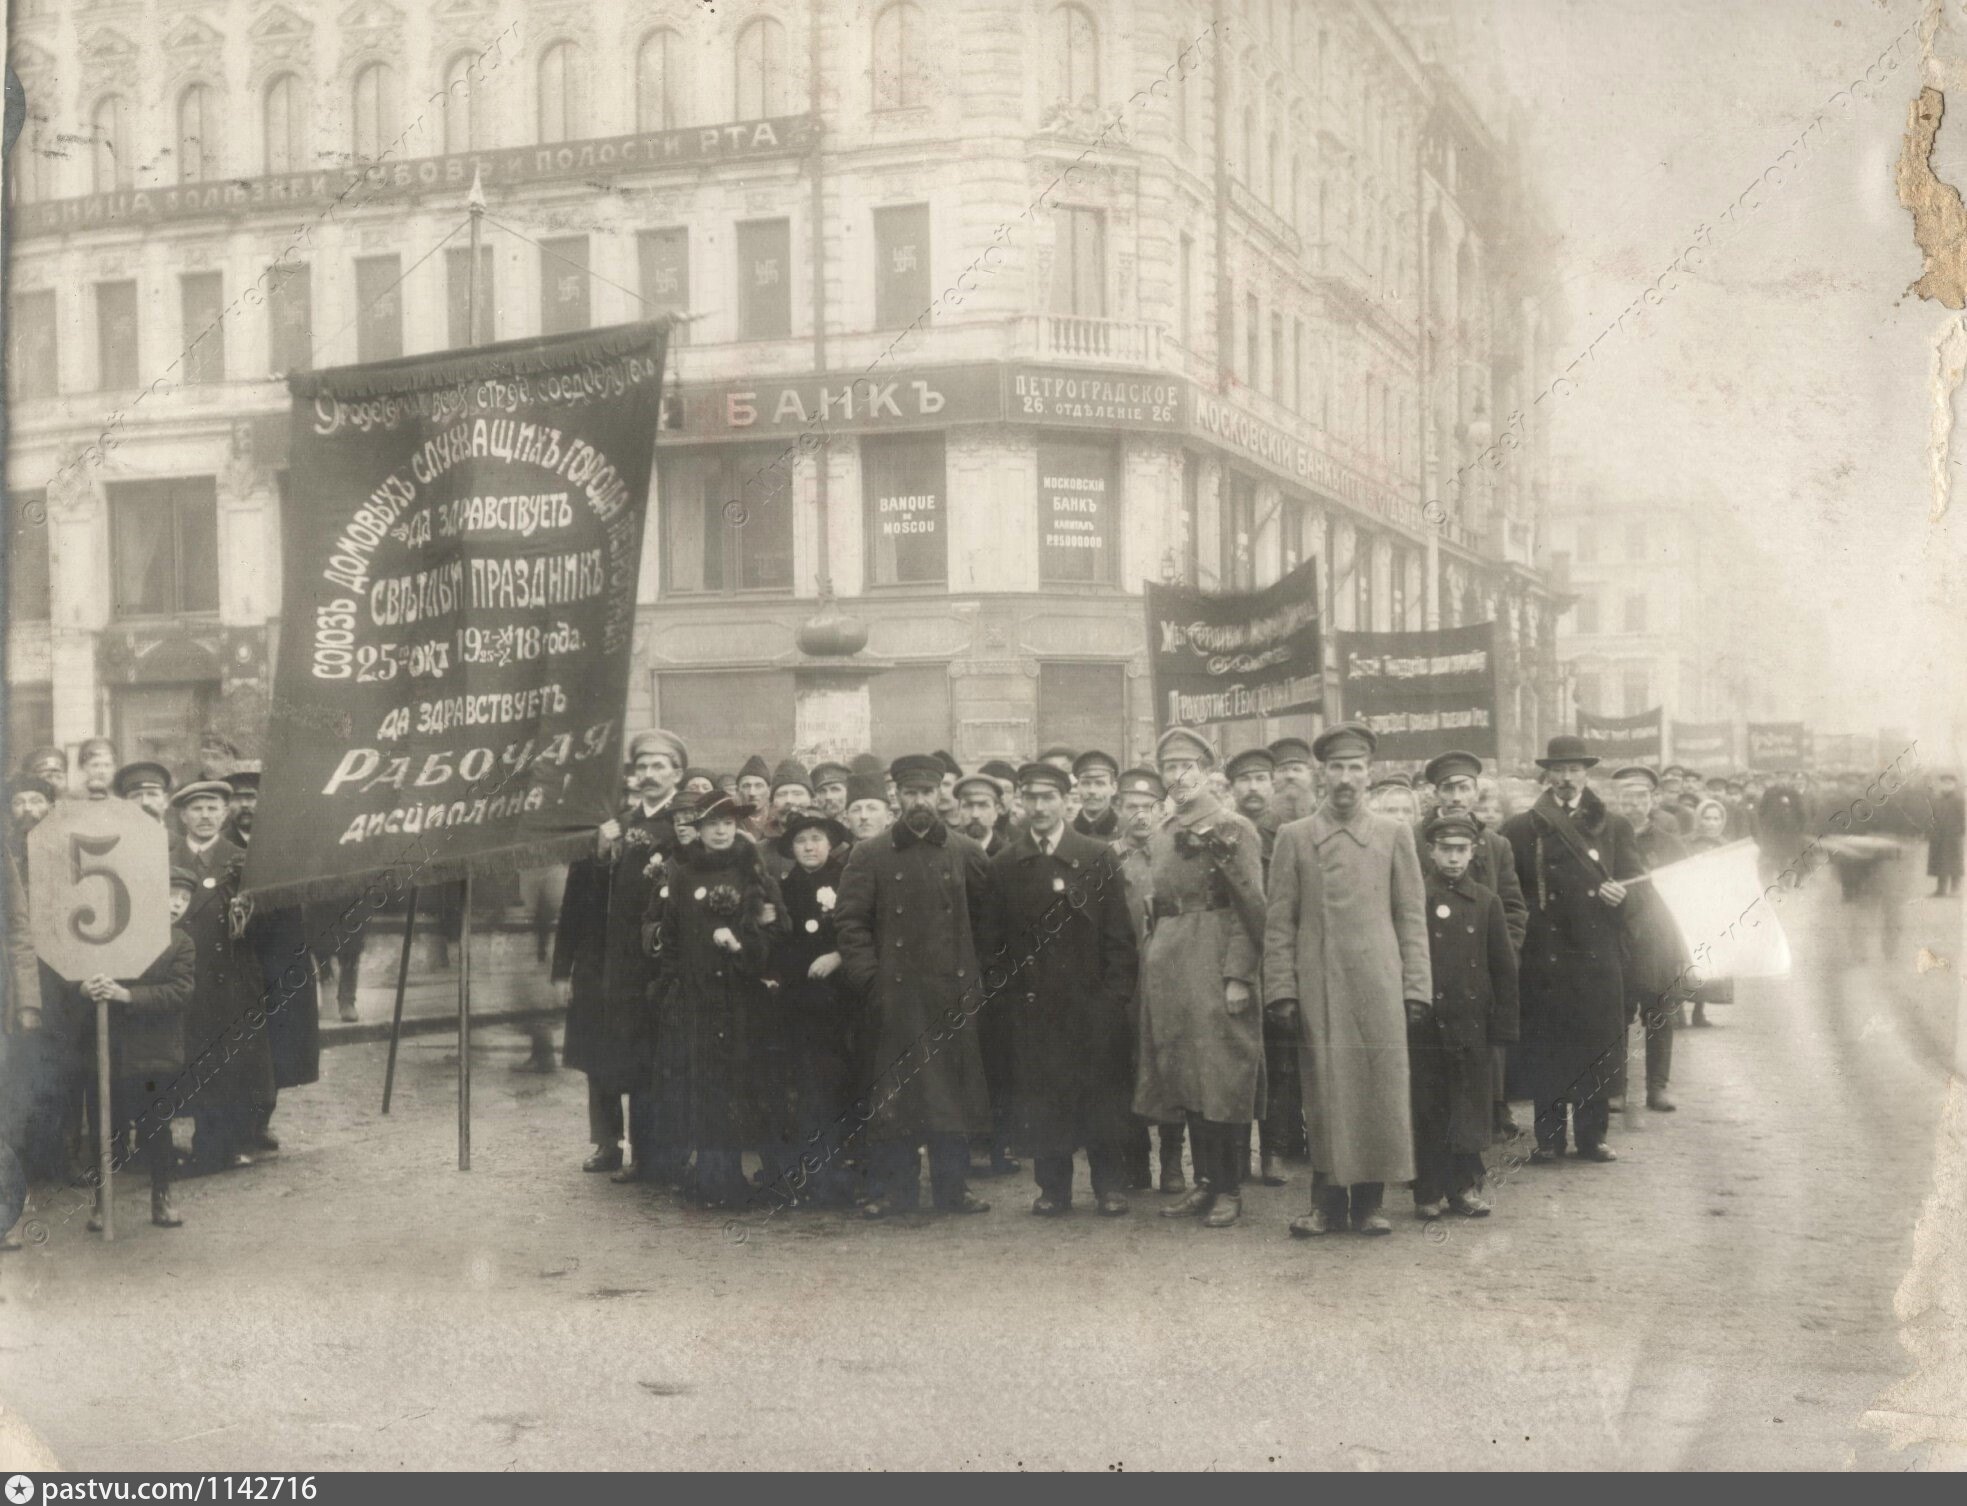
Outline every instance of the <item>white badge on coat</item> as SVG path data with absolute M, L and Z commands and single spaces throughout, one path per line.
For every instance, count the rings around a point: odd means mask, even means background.
M 694 892 L 693 896 L 696 900 L 701 901 L 706 898 L 707 890 L 705 887 L 699 886 Z
M 1446 919 L 1450 917 L 1451 913 L 1450 907 L 1447 904 L 1443 903 L 1438 905 L 1435 912 L 1438 918 Z
M 209 889 L 216 887 L 216 878 L 208 876 L 202 879 L 202 887 Z
M 807 933 L 817 933 L 820 927 L 820 924 L 817 918 L 810 918 L 805 921 L 804 926 Z
M 1595 862 L 1599 860 L 1600 855 L 1597 849 L 1588 847 L 1587 851 L 1590 858 Z
M 1066 886 L 1062 877 L 1054 876 L 1052 883 L 1055 892 L 1063 892 Z

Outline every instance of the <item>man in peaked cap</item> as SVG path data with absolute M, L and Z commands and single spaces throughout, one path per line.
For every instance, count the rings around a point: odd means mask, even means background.
M 1152 769 L 1137 767 L 1120 774 L 1115 801 L 1120 820 L 1119 834 L 1110 846 L 1126 886 L 1129 918 L 1138 951 L 1144 951 L 1152 918 L 1152 881 L 1150 839 L 1160 820 L 1166 792 L 1159 775 Z M 1155 1187 L 1149 1120 L 1134 1113 L 1126 1145 L 1127 1185 L 1130 1191 L 1146 1191 Z M 1178 1120 L 1159 1125 L 1161 1178 L 1160 1191 L 1180 1194 L 1187 1189 L 1182 1167 L 1186 1125 Z M 1134 1044 L 1135 1075 L 1138 1079 L 1141 993 L 1137 978 L 1130 1018 Z
M 1521 1030 L 1517 1063 L 1536 1110 L 1534 1164 L 1550 1164 L 1565 1152 L 1567 1132 L 1574 1132 L 1580 1159 L 1597 1162 L 1617 1160 L 1604 1138 L 1609 1125 L 1608 1098 L 1623 1092 L 1626 1030 L 1623 903 L 1644 866 L 1632 828 L 1588 787 L 1588 770 L 1599 761 L 1582 737 L 1561 734 L 1550 739 L 1545 756 L 1535 760 L 1545 772 L 1545 788 L 1533 806 L 1503 823 L 1530 911 L 1520 970 Z
M 1080 754 L 1072 761 L 1070 773 L 1081 808 L 1071 820 L 1075 830 L 1104 842 L 1113 840 L 1118 830 L 1118 816 L 1113 807 L 1120 767 L 1116 759 L 1102 751 L 1090 750 Z
M 1263 977 L 1272 1013 L 1297 1029 L 1305 1117 L 1314 1178 L 1312 1211 L 1291 1223 L 1293 1235 L 1320 1235 L 1350 1226 L 1364 1235 L 1392 1231 L 1382 1209 L 1385 1184 L 1409 1182 L 1414 1177 L 1406 1026 L 1431 996 L 1423 879 L 1411 826 L 1370 810 L 1364 798 L 1378 739 L 1362 724 L 1341 724 L 1323 732 L 1312 746 L 1326 780 L 1326 798 L 1308 819 L 1282 827 L 1271 867 Z
M 892 771 L 902 809 L 900 821 L 879 835 L 856 841 L 841 880 L 834 916 L 844 982 L 865 1000 L 873 1042 L 867 1094 L 873 1197 L 863 1210 L 871 1219 L 914 1210 L 920 1197 L 918 1146 L 927 1141 L 934 1203 L 942 1212 L 978 1213 L 989 1207 L 968 1190 L 968 1137 L 991 1131 L 990 1103 L 975 1021 L 990 1005 L 982 981 L 972 919 L 987 902 L 988 866 L 978 845 L 950 832 L 937 813 L 944 767 L 934 757 L 912 755 L 897 760 Z
M 1003 1014 L 1012 1062 L 1012 1139 L 1031 1153 L 1039 1193 L 1031 1212 L 1043 1216 L 1060 1216 L 1071 1207 L 1074 1153 L 1086 1149 L 1098 1212 L 1109 1217 L 1126 1214 L 1124 1146 L 1131 1130 L 1133 1006 L 1138 960 L 1119 863 L 1105 841 L 1072 829 L 1063 812 L 1073 777 L 1051 764 L 1033 761 L 1018 771 L 1030 826 L 990 861 L 990 896 L 979 931 L 980 951 L 997 997 L 985 1006 Z
M 1274 761 L 1271 821 L 1274 826 L 1309 815 L 1317 803 L 1310 745 L 1303 739 L 1287 735 L 1271 743 L 1268 750 Z
M 1039 754 L 1038 761 L 1049 763 L 1070 773 L 1076 754 L 1073 750 L 1063 745 L 1054 745 L 1045 749 Z
M 1266 1072 L 1265 1111 L 1259 1122 L 1259 1180 L 1266 1186 L 1286 1184 L 1285 1157 L 1302 1154 L 1304 1141 L 1295 1032 L 1266 1015 L 1263 1031 Z M 1236 753 L 1225 766 L 1235 807 L 1258 831 L 1266 881 L 1280 823 L 1271 820 L 1276 760 L 1269 748 L 1259 747 Z M 1244 1154 L 1247 1159 L 1250 1130 L 1243 1127 Z
M 1229 781 L 1232 799 L 1238 812 L 1257 826 L 1264 839 L 1264 859 L 1267 866 L 1274 843 L 1276 827 L 1264 831 L 1265 819 L 1269 813 L 1274 793 L 1275 757 L 1267 748 L 1258 747 L 1245 750 L 1232 756 L 1225 766 L 1224 772 Z
M 957 804 L 955 796 L 955 782 L 963 776 L 962 766 L 946 751 L 939 750 L 932 756 L 940 767 L 941 777 L 938 810 L 945 823 L 953 827 L 957 824 Z
M 1635 1007 L 1645 1036 L 1646 1102 L 1652 1112 L 1673 1112 L 1676 1107 L 1669 1094 L 1674 1023 L 1682 1003 L 1675 991 L 1691 960 L 1677 926 L 1649 884 L 1630 897 L 1625 918 L 1628 1005 Z M 1632 827 L 1641 859 L 1647 872 L 1681 860 L 1688 855 L 1679 822 L 1663 800 L 1664 779 L 1647 766 L 1635 764 L 1618 768 L 1612 776 L 1620 813 Z
M 980 771 L 956 780 L 957 822 L 954 829 L 979 844 L 987 857 L 994 857 L 1007 843 L 1001 828 L 1005 792 L 998 780 L 987 773 Z
M 170 772 L 163 764 L 149 761 L 137 761 L 121 767 L 114 777 L 112 788 L 117 797 L 131 801 L 160 822 L 164 820 L 174 785 Z
M 846 764 L 829 760 L 816 763 L 810 773 L 814 803 L 820 812 L 838 820 L 846 809 L 848 781 L 852 772 Z

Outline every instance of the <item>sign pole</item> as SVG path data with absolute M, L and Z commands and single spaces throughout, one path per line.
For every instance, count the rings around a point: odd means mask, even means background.
M 471 912 L 472 901 L 470 872 L 467 868 L 463 882 L 458 999 L 458 1164 L 461 1171 L 470 1170 L 470 1019 L 469 1008 L 470 974 Z
M 109 1031 L 109 1005 L 106 998 L 97 1000 L 96 1021 L 98 1084 L 98 1121 L 99 1195 L 102 1214 L 102 1235 L 105 1242 L 112 1242 L 114 1237 L 113 1162 L 111 1129 L 113 1117 L 111 1098 L 111 1077 Z
M 413 934 L 420 891 L 413 884 L 408 894 L 404 937 L 395 989 L 393 1013 L 386 1064 L 386 1069 L 381 1112 L 386 1116 L 390 1109 L 403 1013 Z

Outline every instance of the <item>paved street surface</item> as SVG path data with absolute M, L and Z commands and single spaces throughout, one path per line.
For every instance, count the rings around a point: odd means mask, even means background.
M 1124 1220 L 1031 1218 L 1029 1178 L 981 1183 L 991 1215 L 868 1226 L 840 1213 L 751 1220 L 740 1243 L 716 1216 L 585 1175 L 583 1079 L 513 1075 L 524 1038 L 491 1028 L 476 1042 L 473 1170 L 455 1170 L 454 1044 L 435 1034 L 405 1042 L 395 1113 L 378 1115 L 384 1048 L 367 1042 L 325 1052 L 324 1081 L 282 1101 L 283 1155 L 252 1169 L 183 1186 L 184 1230 L 152 1230 L 132 1179 L 112 1246 L 42 1199 L 47 1244 L 0 1260 L 0 1393 L 71 1467 L 98 1469 L 873 1467 L 1902 1467 L 1918 1463 L 1860 1420 L 1909 1369 L 1891 1304 L 1931 1182 L 1956 978 L 1913 966 L 1920 946 L 1958 958 L 1959 902 L 1915 901 L 1896 957 L 1855 961 L 1855 920 L 1822 878 L 1782 910 L 1800 952 L 1796 978 L 1743 988 L 1713 1029 L 1678 1035 L 1677 1113 L 1614 1129 L 1618 1165 L 1502 1169 L 1491 1220 L 1421 1228 L 1396 1192 L 1394 1237 L 1291 1241 L 1284 1225 L 1305 1204 L 1302 1188 L 1250 1189 L 1243 1226 L 1219 1233 L 1156 1219 L 1152 1193 Z

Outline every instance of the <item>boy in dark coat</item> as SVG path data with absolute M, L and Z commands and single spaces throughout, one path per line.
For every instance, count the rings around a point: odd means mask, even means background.
M 182 922 L 201 881 L 191 870 L 174 867 L 170 873 L 170 942 L 139 978 L 119 981 L 98 973 L 74 986 L 87 1006 L 108 1001 L 111 1074 L 111 1120 L 118 1165 L 140 1157 L 150 1173 L 152 1223 L 163 1228 L 179 1228 L 183 1221 L 172 1206 L 170 1188 L 173 1153 L 170 1097 L 185 1066 L 185 1015 L 191 1004 L 197 981 L 197 947 Z M 103 1190 L 98 1187 L 89 1229 L 102 1229 Z M 90 1126 L 99 1124 L 96 1084 L 92 1079 L 88 1088 Z
M 1416 1175 L 1413 1192 L 1417 1216 L 1431 1221 L 1451 1210 L 1465 1217 L 1483 1217 L 1492 1210 L 1479 1192 L 1484 1170 L 1480 1153 L 1490 1141 L 1493 1045 L 1514 1040 L 1518 1032 L 1517 966 L 1500 897 L 1468 875 L 1482 832 L 1473 814 L 1453 808 L 1438 812 L 1422 827 L 1429 859 L 1424 868 L 1433 991 L 1430 1004 L 1409 1001 L 1408 1048 Z

